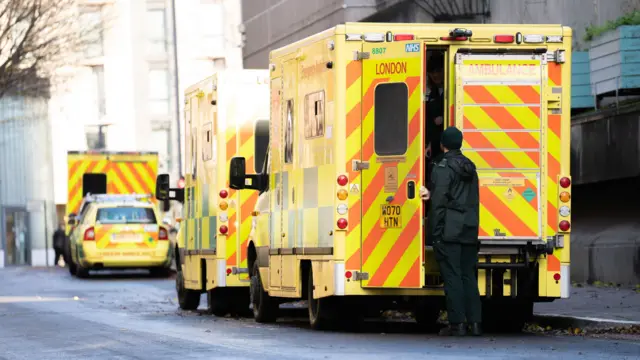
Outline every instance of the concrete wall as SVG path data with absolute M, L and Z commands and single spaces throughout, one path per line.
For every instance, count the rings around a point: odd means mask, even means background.
M 246 33 L 246 41 L 243 53 L 245 67 L 267 68 L 269 51 L 344 22 L 367 20 L 381 22 L 429 22 L 433 21 L 417 3 L 421 1 L 392 0 L 242 0 L 243 21 Z M 640 0 L 487 0 L 491 16 L 464 20 L 466 22 L 475 22 L 525 24 L 529 23 L 540 24 L 562 24 L 574 28 L 574 50 L 585 50 L 588 46 L 583 39 L 586 27 L 591 24 L 600 25 L 634 10 L 640 10 Z

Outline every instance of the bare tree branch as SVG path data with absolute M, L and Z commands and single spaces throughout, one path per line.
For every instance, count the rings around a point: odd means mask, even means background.
M 88 23 L 83 20 L 83 12 L 75 0 L 0 0 L 0 98 L 9 94 L 36 95 L 48 95 L 48 84 L 54 75 L 56 69 L 64 65 L 74 65 L 82 58 L 84 51 L 96 41 L 96 35 L 101 34 L 105 26 L 103 21 Z

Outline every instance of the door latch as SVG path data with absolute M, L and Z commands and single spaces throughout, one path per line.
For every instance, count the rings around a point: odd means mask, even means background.
M 370 165 L 368 161 L 353 160 L 352 163 L 352 171 L 360 171 L 365 169 L 369 169 Z

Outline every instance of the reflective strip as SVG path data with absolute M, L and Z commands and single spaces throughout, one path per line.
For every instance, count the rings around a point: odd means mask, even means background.
M 569 298 L 570 296 L 570 290 L 571 286 L 570 277 L 570 265 L 561 265 L 560 276 L 561 274 L 560 289 L 561 298 Z
M 226 276 L 227 278 L 226 272 L 227 262 L 224 260 L 219 259 L 216 261 L 217 267 L 217 287 L 222 287 L 226 286 Z
M 334 286 L 334 291 L 335 291 L 334 295 L 344 295 L 345 293 L 345 265 L 345 264 L 341 262 L 335 264 L 334 273 L 334 277 L 335 281 Z
M 548 124 L 547 137 L 547 154 L 546 158 L 547 180 L 548 184 L 547 191 L 547 224 L 545 236 L 552 236 L 556 234 L 558 230 L 558 209 L 557 205 L 558 193 L 558 183 L 561 172 L 561 145 L 562 141 L 561 134 L 561 130 L 562 116 L 570 116 L 569 114 L 565 115 L 559 114 L 548 114 L 547 119 Z M 548 86 L 554 89 L 562 86 L 562 65 L 554 62 L 548 62 Z

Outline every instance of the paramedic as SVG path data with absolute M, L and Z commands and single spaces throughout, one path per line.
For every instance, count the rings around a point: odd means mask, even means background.
M 441 146 L 444 154 L 432 170 L 430 189 L 420 188 L 420 194 L 423 200 L 431 200 L 428 222 L 428 236 L 432 238 L 435 255 L 443 277 L 449 326 L 441 330 L 440 334 L 448 336 L 454 335 L 463 336 L 467 331 L 466 323 L 470 325 L 473 335 L 481 335 L 481 303 L 477 285 L 476 270 L 478 258 L 479 206 L 479 186 L 475 164 L 460 152 L 463 139 L 462 133 L 456 127 L 449 127 L 442 133 Z

